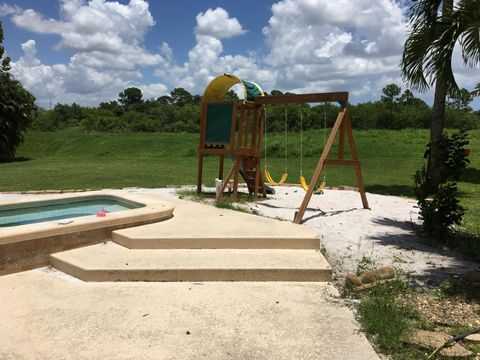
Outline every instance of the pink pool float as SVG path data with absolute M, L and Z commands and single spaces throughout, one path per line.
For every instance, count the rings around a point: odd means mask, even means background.
M 98 217 L 104 217 L 108 214 L 107 213 L 105 210 L 101 210 L 97 212 L 96 215 Z

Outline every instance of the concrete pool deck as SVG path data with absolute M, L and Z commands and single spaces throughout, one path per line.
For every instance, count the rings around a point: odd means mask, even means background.
M 173 218 L 166 221 L 115 231 L 112 235 L 113 241 L 131 249 L 151 249 L 208 248 L 259 249 L 263 248 L 274 249 L 319 249 L 319 240 L 317 235 L 307 227 L 292 223 L 219 208 L 163 195 L 163 199 L 174 205 Z
M 378 356 L 359 329 L 353 315 L 337 298 L 338 292 L 331 284 L 323 282 L 306 283 L 288 282 L 205 282 L 201 283 L 141 282 L 115 282 L 99 283 L 83 282 L 44 268 L 0 277 L 0 295 L 3 300 L 0 310 L 0 359 L 89 359 L 115 360 L 126 359 L 180 359 L 238 360 L 253 359 L 290 360 L 294 359 L 365 360 L 379 360 Z
M 261 217 L 174 198 L 166 198 L 156 195 L 160 199 L 168 200 L 174 207 L 173 218 L 159 222 L 115 231 L 112 235 L 112 242 L 60 252 L 50 256 L 50 263 L 58 269 L 86 281 L 331 281 L 332 269 L 319 250 L 320 246 L 319 239 L 313 231 L 300 225 Z
M 350 310 L 342 303 L 334 286 L 329 283 L 332 270 L 319 251 L 319 240 L 312 230 L 304 226 L 165 197 L 175 206 L 174 217 L 163 222 L 115 231 L 113 241 L 57 253 L 51 256 L 64 264 L 52 263 L 77 278 L 52 268 L 41 268 L 0 277 L 0 296 L 4 299 L 0 312 L 0 359 L 219 359 L 327 359 L 332 360 L 355 359 L 378 360 L 378 356 L 362 333 Z M 178 269 L 191 270 L 200 277 L 180 278 Z M 227 277 L 212 279 L 205 276 L 226 273 Z M 175 277 L 168 279 L 155 277 L 166 272 Z M 153 280 L 181 280 L 185 282 L 157 282 Z M 303 278 L 294 278 L 300 272 Z

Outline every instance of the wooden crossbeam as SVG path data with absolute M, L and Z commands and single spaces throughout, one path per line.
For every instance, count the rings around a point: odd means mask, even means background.
M 264 105 L 293 103 L 299 104 L 306 103 L 331 102 L 336 102 L 340 103 L 344 108 L 348 102 L 348 92 L 331 92 L 329 93 L 319 93 L 305 94 L 283 95 L 278 95 L 259 97 L 254 98 L 254 104 Z

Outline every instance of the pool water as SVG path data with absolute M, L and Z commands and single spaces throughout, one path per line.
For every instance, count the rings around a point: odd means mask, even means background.
M 95 215 L 100 211 L 105 211 L 108 218 L 108 213 L 121 211 L 143 207 L 143 204 L 123 200 L 113 197 L 83 197 L 81 198 L 74 198 L 34 203 L 29 203 L 24 206 L 20 204 L 16 206 L 0 206 L 0 227 L 18 226 L 21 225 L 38 223 L 47 221 L 60 220 L 90 215 Z

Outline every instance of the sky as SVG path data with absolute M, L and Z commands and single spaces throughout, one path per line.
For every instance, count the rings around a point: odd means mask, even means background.
M 145 98 L 157 98 L 180 86 L 193 94 L 201 94 L 213 78 L 224 73 L 232 73 L 243 79 L 254 81 L 268 92 L 274 89 L 299 93 L 349 91 L 351 103 L 378 100 L 385 84 L 396 83 L 405 91 L 406 87 L 401 78 L 399 64 L 407 32 L 404 2 L 392 0 L 246 0 L 239 1 L 191 0 L 130 0 L 118 1 L 96 0 L 0 0 L 0 17 L 4 30 L 4 46 L 12 61 L 12 73 L 37 99 L 37 104 L 46 108 L 57 103 L 75 103 L 85 106 L 96 106 L 101 102 L 117 99 L 119 92 L 129 87 L 140 87 Z M 479 71 L 464 66 L 457 50 L 453 59 L 455 75 L 459 86 L 472 90 L 480 80 Z M 433 91 L 415 94 L 431 104 Z M 480 110 L 480 102 L 477 98 L 472 105 Z

